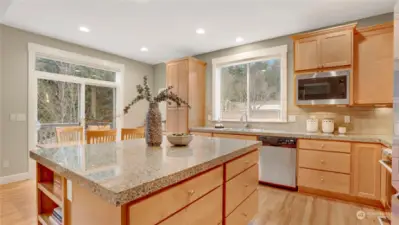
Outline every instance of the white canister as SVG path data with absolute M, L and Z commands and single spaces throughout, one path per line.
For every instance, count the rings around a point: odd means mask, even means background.
M 334 120 L 332 119 L 323 119 L 322 122 L 322 129 L 323 133 L 333 133 L 334 131 Z
M 345 134 L 347 130 L 347 128 L 345 127 L 339 127 L 338 129 L 338 133 L 341 134 Z
M 309 132 L 313 133 L 318 132 L 318 119 L 312 118 L 311 119 L 307 119 L 306 124 L 306 131 Z

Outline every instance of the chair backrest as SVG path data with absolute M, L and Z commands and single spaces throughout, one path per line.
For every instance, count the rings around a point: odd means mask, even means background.
M 115 142 L 116 140 L 117 131 L 115 130 L 88 130 L 87 132 L 86 130 L 87 144 L 89 144 L 106 143 L 111 142 Z
M 144 133 L 141 129 L 133 128 L 122 128 L 121 132 L 122 140 L 126 140 L 137 139 L 144 138 Z
M 109 125 L 88 125 L 87 130 L 110 130 L 111 128 L 111 126 Z
M 71 127 L 56 127 L 56 131 L 57 143 L 61 143 L 59 144 L 66 143 L 78 143 L 76 144 L 83 143 L 84 141 L 84 136 L 83 127 L 78 126 L 75 126 Z

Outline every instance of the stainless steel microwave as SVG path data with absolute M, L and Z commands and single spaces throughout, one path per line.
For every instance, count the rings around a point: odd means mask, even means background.
M 349 104 L 350 88 L 349 81 L 350 83 L 350 78 L 351 70 L 335 70 L 337 71 L 321 72 L 309 74 L 304 74 L 296 75 L 296 98 L 297 105 L 342 105 Z

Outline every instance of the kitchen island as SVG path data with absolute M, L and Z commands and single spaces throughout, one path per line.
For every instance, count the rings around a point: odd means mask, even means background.
M 48 224 L 49 218 L 54 208 L 61 207 L 63 212 L 63 225 L 152 225 L 156 224 L 167 225 L 192 224 L 199 225 L 208 224 L 245 225 L 249 223 L 257 211 L 258 205 L 257 189 L 258 177 L 258 150 L 261 142 L 245 140 L 225 139 L 203 137 L 195 137 L 188 147 L 172 147 L 164 137 L 162 147 L 147 147 L 143 139 L 104 144 L 68 146 L 46 149 L 42 148 L 30 151 L 30 157 L 37 161 L 38 213 L 38 219 L 41 224 Z M 61 190 L 57 191 L 56 185 L 59 178 L 61 179 Z

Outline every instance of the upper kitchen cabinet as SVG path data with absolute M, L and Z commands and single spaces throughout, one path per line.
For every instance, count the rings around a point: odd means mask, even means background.
M 312 71 L 320 71 L 332 69 L 336 67 L 351 66 L 353 55 L 353 36 L 356 23 L 325 29 L 296 35 L 292 36 L 294 43 L 294 64 L 295 72 Z
M 393 47 L 393 23 L 387 23 L 374 26 L 357 29 L 355 37 L 354 89 L 354 105 L 367 105 L 392 104 L 393 100 Z
M 166 80 L 167 86 L 173 86 L 172 92 L 174 92 L 191 106 L 190 110 L 184 105 L 179 108 L 174 104 L 168 105 L 166 112 L 166 128 L 168 132 L 172 132 L 187 133 L 190 127 L 201 126 L 205 126 L 205 75 L 206 63 L 197 59 L 190 57 L 171 61 L 166 64 Z

